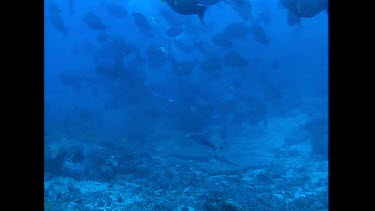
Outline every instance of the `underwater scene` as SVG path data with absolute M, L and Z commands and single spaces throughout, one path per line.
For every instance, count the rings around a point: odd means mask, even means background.
M 87 211 L 105 210 L 228 211 L 257 210 L 300 210 L 329 210 L 328 157 L 328 127 L 329 19 L 328 0 L 44 0 L 44 211 L 78 210 Z

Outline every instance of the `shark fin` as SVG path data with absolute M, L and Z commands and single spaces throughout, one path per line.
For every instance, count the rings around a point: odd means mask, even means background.
M 199 5 L 198 8 L 197 14 L 199 18 L 203 25 L 204 23 L 205 25 L 204 19 L 204 15 L 207 8 L 207 6 L 205 6 Z

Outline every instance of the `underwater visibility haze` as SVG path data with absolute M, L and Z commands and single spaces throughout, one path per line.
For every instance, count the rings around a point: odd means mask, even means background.
M 45 121 L 44 150 L 44 210 L 242 210 L 328 210 L 328 16 L 328 0 L 45 0 L 44 11 Z

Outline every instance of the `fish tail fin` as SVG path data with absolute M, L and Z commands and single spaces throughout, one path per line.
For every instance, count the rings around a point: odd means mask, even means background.
M 205 25 L 204 19 L 204 15 L 207 8 L 206 6 L 198 6 L 198 9 L 197 14 L 199 18 L 203 25 L 204 23 Z

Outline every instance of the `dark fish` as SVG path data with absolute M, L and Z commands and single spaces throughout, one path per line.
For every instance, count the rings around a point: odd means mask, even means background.
M 323 10 L 327 10 L 328 6 L 328 0 L 281 0 L 282 5 L 286 8 L 291 12 L 300 17 L 310 18 L 318 14 Z
M 184 38 L 180 39 L 174 39 L 174 41 L 173 45 L 182 52 L 189 52 L 193 50 L 194 48 L 194 44 L 191 40 Z
M 105 2 L 104 7 L 108 14 L 116 18 L 125 18 L 129 16 L 127 9 L 119 4 L 112 2 L 111 3 Z
M 250 30 L 254 36 L 255 39 L 262 44 L 268 44 L 269 40 L 269 39 L 264 30 L 260 25 L 254 24 L 250 27 Z
M 246 20 L 250 20 L 252 15 L 252 5 L 251 5 L 249 0 L 224 0 L 224 2 L 231 6 L 233 10 L 237 12 L 240 16 L 242 19 Z
M 143 14 L 138 12 L 134 12 L 133 15 L 135 23 L 137 27 L 140 31 L 140 32 L 146 36 L 148 36 L 152 37 L 154 34 L 153 30 L 152 30 L 150 25 L 146 18 Z
M 125 41 L 123 37 L 119 36 L 114 36 L 108 44 L 104 50 L 103 48 L 103 53 L 117 59 L 121 59 L 125 57 L 129 57 L 132 54 L 138 54 L 138 48 L 134 45 Z
M 222 60 L 218 53 L 217 54 L 217 49 L 208 43 L 204 42 L 200 41 L 202 42 L 195 42 L 195 48 L 199 50 L 202 55 L 204 55 L 203 59 L 200 64 L 200 69 L 205 72 L 208 73 L 216 78 L 219 76 L 219 71 L 222 67 Z
M 55 14 L 51 14 L 50 18 L 51 18 L 52 23 L 57 30 L 66 35 L 67 33 L 68 35 L 68 31 L 60 14 L 58 13 L 53 13 Z
M 98 75 L 106 77 L 110 79 L 116 79 L 120 77 L 124 72 L 124 69 L 121 63 L 122 62 L 115 62 L 115 64 L 111 64 L 103 63 L 99 64 L 95 69 L 95 71 Z
M 169 27 L 167 31 L 167 35 L 170 37 L 175 37 L 183 33 L 184 31 L 184 29 L 182 25 L 177 25 Z
M 233 45 L 232 41 L 229 39 L 228 38 L 227 34 L 221 32 L 221 33 L 214 34 L 212 37 L 212 40 L 215 45 L 219 46 L 224 48 L 229 47 Z
M 54 14 L 52 15 L 51 16 L 51 20 L 56 29 L 62 33 L 66 35 L 67 33 L 68 35 L 68 31 L 61 16 L 58 14 Z
M 100 42 L 104 42 L 108 40 L 108 35 L 106 31 L 102 31 L 98 36 L 98 41 Z
M 238 166 L 237 164 L 223 157 L 220 156 L 216 156 L 215 154 L 214 159 L 215 160 L 216 160 L 224 164 L 231 166 Z
M 54 1 L 51 1 L 49 2 L 47 7 L 49 12 L 52 14 L 57 13 L 61 13 L 61 10 Z
M 250 27 L 248 26 L 243 22 L 234 22 L 225 27 L 222 33 L 226 35 L 228 38 L 233 39 L 233 38 L 238 39 L 243 39 L 248 35 L 250 31 Z
M 204 15 L 207 8 L 208 7 L 202 4 L 201 4 L 199 0 L 163 0 L 166 1 L 171 8 L 176 12 L 183 15 L 190 15 L 197 14 L 200 20 L 204 25 Z
M 73 0 L 68 0 L 68 5 L 70 12 L 70 13 L 74 13 L 74 9 Z
M 221 68 L 221 60 L 218 56 L 214 55 L 209 55 L 201 62 L 200 66 L 203 71 L 210 73 L 218 73 L 218 69 L 219 71 Z
M 172 67 L 173 72 L 180 76 L 186 76 L 191 74 L 193 69 L 194 69 L 196 62 L 195 60 L 178 61 L 174 58 L 172 57 L 171 61 Z
M 159 47 L 153 45 L 149 47 L 146 53 L 147 59 L 147 60 L 149 67 L 154 68 L 160 67 L 165 64 L 165 63 L 167 60 L 167 56 L 165 52 Z
M 199 4 L 203 5 L 207 5 L 207 6 L 216 4 L 221 2 L 224 0 L 198 0 Z
M 266 7 L 263 11 L 258 14 L 258 17 L 259 21 L 263 23 L 264 24 L 268 25 L 270 23 L 271 19 L 271 11 L 267 8 Z
M 233 166 L 238 166 L 237 164 L 223 157 L 215 155 L 214 156 L 206 155 L 190 155 L 192 154 L 186 155 L 186 154 L 168 153 L 170 154 L 166 154 L 166 156 L 177 159 L 181 160 L 198 162 L 207 163 L 213 160 L 217 161 L 226 165 Z
M 212 39 L 214 43 L 218 46 L 223 47 L 229 47 L 233 45 L 233 40 L 238 40 L 246 38 L 251 31 L 251 28 L 248 26 L 243 22 L 236 22 L 230 24 L 223 29 L 223 31 L 212 36 Z
M 67 33 L 68 35 L 68 31 L 66 27 L 63 19 L 61 15 L 61 10 L 54 1 L 50 1 L 52 2 L 49 2 L 48 7 L 47 6 L 50 15 L 51 21 L 53 25 L 57 30 L 66 35 Z
M 175 159 L 184 160 L 192 161 L 203 162 L 208 162 L 210 161 L 210 157 L 208 156 L 191 155 L 186 155 L 174 153 L 170 153 L 172 154 L 167 154 L 168 157 L 177 158 Z
M 85 75 L 77 70 L 78 71 L 75 71 L 63 72 L 58 75 L 58 77 L 61 83 L 65 86 L 69 87 L 74 90 L 76 91 L 80 91 L 83 88 L 90 82 L 86 75 Z
M 193 134 L 188 134 L 187 137 L 188 138 L 195 143 L 211 148 L 215 150 L 216 150 L 216 146 L 212 143 L 209 137 L 208 133 L 197 133 Z
M 249 64 L 248 60 L 244 58 L 236 52 L 232 50 L 233 51 L 228 52 L 224 57 L 227 64 L 231 66 L 240 68 L 245 67 Z
M 90 11 L 86 13 L 83 19 L 84 19 L 84 21 L 88 26 L 89 27 L 94 30 L 105 30 L 106 28 L 106 27 L 101 20 L 97 15 Z

